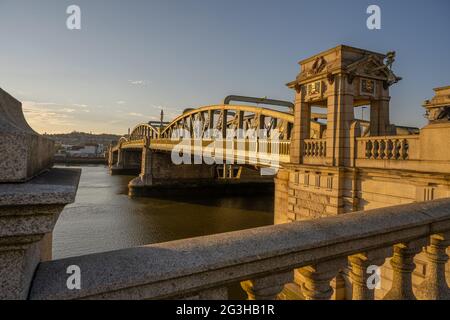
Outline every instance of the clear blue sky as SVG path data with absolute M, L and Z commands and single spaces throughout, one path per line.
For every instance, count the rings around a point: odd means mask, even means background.
M 381 52 L 397 50 L 397 60 L 393 68 L 403 81 L 391 88 L 391 118 L 396 124 L 423 126 L 424 122 L 421 102 L 433 96 L 432 88 L 450 84 L 450 1 L 394 1 L 356 0 L 338 1 L 200 0 L 158 1 L 122 0 L 44 0 L 38 1 L 0 0 L 0 86 L 23 101 L 27 119 L 38 132 L 68 132 L 75 130 L 122 133 L 137 123 L 159 118 L 160 107 L 164 108 L 168 120 L 185 108 L 218 103 L 228 94 L 240 94 L 293 100 L 293 92 L 284 86 L 299 72 L 298 61 L 340 43 Z M 80 5 L 82 13 L 82 30 L 72 32 L 66 28 L 66 7 L 72 4 Z M 371 4 L 380 5 L 382 12 L 382 30 L 371 31 L 366 28 L 366 7 Z

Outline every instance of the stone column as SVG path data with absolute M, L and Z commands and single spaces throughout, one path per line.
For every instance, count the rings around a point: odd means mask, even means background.
M 51 258 L 52 241 L 51 236 L 54 227 L 59 215 L 66 204 L 74 201 L 80 174 L 80 170 L 57 168 L 50 171 L 25 183 L 19 184 L 0 184 L 0 299 L 26 299 L 34 273 L 39 263 Z
M 281 168 L 277 173 L 276 177 L 274 179 L 275 188 L 274 203 L 274 224 L 278 224 L 290 222 L 290 221 L 287 215 L 288 211 L 288 195 L 293 194 L 294 190 L 289 190 L 289 171 L 283 168 Z
M 370 136 L 382 136 L 390 134 L 389 129 L 390 124 L 389 111 L 389 103 L 390 97 L 386 97 L 381 99 L 372 101 L 370 105 Z
M 305 92 L 306 88 L 305 86 L 301 86 L 296 94 L 295 102 L 294 117 L 294 124 L 292 137 L 291 141 L 290 158 L 291 163 L 299 164 L 302 163 L 302 159 L 304 143 L 304 139 L 309 139 L 310 135 L 311 110 L 311 106 L 305 101 Z
M 353 85 L 349 84 L 345 76 L 341 74 L 335 78 L 334 82 L 329 89 L 327 100 L 327 122 L 326 145 L 326 161 L 327 165 L 336 166 L 350 166 L 350 127 L 354 119 L 354 104 L 353 106 L 354 97 L 352 89 Z
M 124 152 L 121 147 L 120 145 L 117 152 L 117 160 L 116 167 L 123 167 L 124 165 L 124 156 L 123 152 Z
M 384 249 L 379 249 L 365 253 L 362 253 L 350 256 L 348 259 L 351 267 L 350 276 L 352 284 L 352 300 L 374 300 L 374 296 L 375 288 L 369 288 L 367 281 L 368 279 L 373 273 L 368 273 L 368 267 L 372 265 L 380 267 L 384 264 L 385 259 L 392 254 L 392 248 L 382 248 Z M 381 281 L 381 275 L 379 275 L 378 281 Z
M 394 254 L 390 262 L 393 270 L 393 275 L 392 286 L 389 292 L 384 296 L 383 300 L 415 300 L 416 298 L 413 293 L 412 286 L 412 273 L 415 268 L 414 258 L 422 249 L 426 244 L 426 239 L 422 239 L 406 243 L 399 243 L 394 246 Z
M 283 289 L 285 284 L 293 281 L 294 276 L 292 271 L 288 271 L 290 272 L 286 272 L 272 275 L 242 282 L 241 285 L 243 289 L 247 292 L 249 300 L 276 300 L 279 295 Z
M 113 164 L 113 157 L 112 146 L 110 143 L 108 151 L 108 165 L 110 168 Z
M 302 293 L 306 300 L 329 300 L 333 294 L 333 290 L 330 284 L 331 281 L 339 272 L 343 268 L 348 264 L 345 257 L 332 260 L 314 265 L 300 268 L 298 270 L 304 281 L 301 285 Z
M 152 151 L 150 148 L 150 139 L 149 139 L 145 137 L 144 140 L 144 146 L 142 152 L 141 172 L 139 177 L 144 185 L 151 185 L 152 183 Z
M 65 205 L 74 201 L 81 170 L 70 169 L 52 168 L 52 160 L 54 153 L 54 142 L 34 132 L 27 123 L 22 112 L 22 104 L 0 88 L 0 149 L 2 150 L 0 164 L 0 299 L 26 299 L 36 268 L 41 261 L 51 259 L 52 241 L 52 232 L 58 217 Z
M 417 298 L 423 300 L 450 300 L 450 290 L 446 282 L 445 269 L 445 265 L 449 259 L 446 250 L 450 243 L 450 233 L 446 233 L 444 234 L 436 234 L 431 236 L 430 241 L 430 245 L 426 248 L 425 253 L 428 262 L 427 267 L 426 277 L 422 284 L 417 288 L 416 293 Z

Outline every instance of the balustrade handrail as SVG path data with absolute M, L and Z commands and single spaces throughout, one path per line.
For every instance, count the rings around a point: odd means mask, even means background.
M 157 244 L 121 250 L 69 258 L 41 263 L 36 271 L 30 294 L 30 299 L 78 299 L 83 298 L 106 299 L 158 299 L 194 296 L 200 292 L 221 288 L 236 282 L 290 271 L 297 268 L 330 260 L 418 239 L 428 238 L 432 235 L 450 230 L 450 198 L 432 201 L 389 207 L 314 220 L 289 223 Z M 77 265 L 81 268 L 82 290 L 68 290 L 66 285 L 67 277 L 66 269 L 71 265 Z
M 314 138 L 310 138 L 312 139 L 304 139 L 304 142 L 326 142 L 326 138 L 319 138 L 321 139 Z
M 382 136 L 373 136 L 357 137 L 356 140 L 358 141 L 362 141 L 381 140 L 394 140 L 405 139 L 409 140 L 414 139 L 420 139 L 420 135 L 416 134 L 418 135 L 402 135 Z

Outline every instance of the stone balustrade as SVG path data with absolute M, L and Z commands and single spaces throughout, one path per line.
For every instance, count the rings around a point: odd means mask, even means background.
M 304 142 L 305 145 L 304 150 L 304 156 L 307 157 L 325 157 L 326 155 L 326 139 L 306 139 Z
M 408 136 L 391 136 L 367 137 L 357 138 L 357 157 L 361 159 L 388 160 L 416 160 L 420 159 L 420 135 L 410 135 Z
M 342 270 L 349 268 L 353 299 L 374 299 L 373 290 L 366 285 L 368 278 L 367 267 L 371 265 L 382 265 L 388 257 L 393 270 L 392 289 L 386 294 L 385 299 L 442 299 L 450 297 L 443 267 L 448 258 L 445 250 L 449 244 L 450 228 L 450 198 L 432 201 L 389 207 L 320 219 L 289 223 L 145 246 L 52 261 L 42 262 L 36 271 L 30 292 L 29 299 L 166 299 L 175 298 L 198 299 L 228 299 L 227 286 L 239 281 L 250 299 L 276 299 L 286 284 L 294 280 L 294 270 L 298 270 L 304 280 L 301 286 L 302 295 L 307 299 L 330 299 L 333 293 L 330 281 Z M 425 246 L 428 260 L 427 277 L 417 290 L 413 291 L 411 278 L 414 267 L 414 258 Z M 68 275 L 67 268 L 72 265 L 80 266 L 81 273 L 81 290 L 69 290 L 66 285 Z

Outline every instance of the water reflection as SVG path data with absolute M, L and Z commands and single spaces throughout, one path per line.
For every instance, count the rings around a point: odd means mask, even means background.
M 106 251 L 147 244 L 243 229 L 266 225 L 273 223 L 273 195 L 265 195 L 238 197 L 204 197 L 200 194 L 196 197 L 180 197 L 169 199 L 144 198 L 130 199 L 127 195 L 127 184 L 134 177 L 130 176 L 109 176 L 106 166 L 82 166 L 82 175 L 75 203 L 67 206 L 61 214 L 54 231 L 54 240 L 53 255 L 55 259 L 91 253 Z

